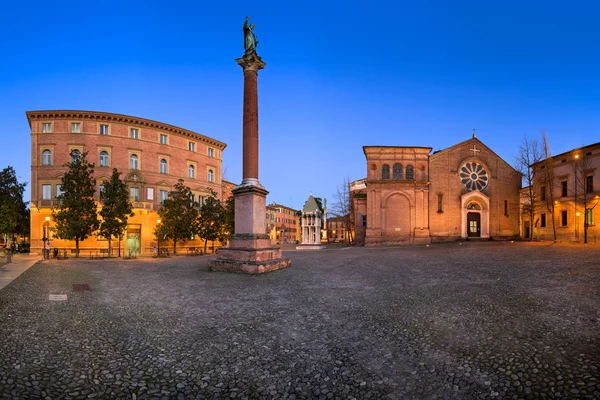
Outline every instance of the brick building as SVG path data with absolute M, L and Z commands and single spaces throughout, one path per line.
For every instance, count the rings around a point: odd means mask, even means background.
M 521 175 L 473 135 L 473 138 L 432 154 L 430 147 L 382 146 L 363 146 L 367 164 L 367 178 L 352 183 L 350 188 L 354 205 L 356 241 L 360 244 L 371 245 L 424 243 L 465 239 L 511 238 L 519 235 L 519 191 L 521 187 Z
M 598 172 L 600 168 L 600 142 L 556 155 L 534 165 L 534 182 L 535 190 L 533 236 L 535 240 L 554 240 L 552 220 L 554 220 L 557 240 L 596 243 L 600 243 L 600 231 L 595 224 L 600 216 L 600 178 Z M 523 231 L 530 229 L 530 215 L 523 213 Z M 545 173 L 546 168 L 550 170 L 550 181 Z
M 267 206 L 267 218 L 271 215 L 275 217 L 274 226 L 271 226 L 271 231 L 272 233 L 274 228 L 274 237 L 276 242 L 282 243 L 293 243 L 297 240 L 299 229 L 299 223 L 298 210 L 283 205 L 272 203 Z M 267 224 L 269 224 L 269 219 L 267 219 Z
M 113 168 L 117 168 L 129 188 L 135 216 L 130 218 L 124 243 L 136 242 L 142 254 L 149 254 L 156 239 L 153 233 L 159 218 L 157 211 L 174 184 L 180 179 L 192 190 L 196 201 L 200 201 L 213 190 L 222 197 L 222 152 L 227 144 L 188 130 L 163 123 L 142 118 L 105 112 L 52 110 L 26 112 L 31 132 L 31 252 L 39 252 L 42 248 L 42 237 L 51 238 L 52 247 L 65 248 L 74 248 L 74 242 L 53 237 L 51 211 L 57 203 L 56 198 L 60 191 L 61 177 L 67 169 L 63 164 L 70 162 L 73 152 L 88 152 L 88 160 L 95 165 L 94 175 L 98 189 L 104 179 L 109 179 Z M 82 251 L 107 248 L 107 241 L 94 235 L 79 244 Z M 202 244 L 197 238 L 186 243 L 191 246 Z M 99 201 L 99 189 L 96 194 Z

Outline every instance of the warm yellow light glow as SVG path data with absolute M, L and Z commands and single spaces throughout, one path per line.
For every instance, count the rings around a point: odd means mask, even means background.
M 576 212 L 576 216 L 579 217 L 580 216 L 580 212 Z
M 50 221 L 50 216 L 47 216 L 45 217 L 46 221 Z
M 579 155 L 575 155 L 575 159 L 578 159 L 579 157 Z
M 159 218 L 157 221 L 157 224 L 160 224 L 161 222 L 161 221 Z

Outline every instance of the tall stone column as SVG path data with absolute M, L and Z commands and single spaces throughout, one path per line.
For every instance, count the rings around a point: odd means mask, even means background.
M 229 247 L 220 249 L 218 258 L 208 264 L 213 271 L 219 271 L 258 274 L 269 272 L 290 266 L 290 259 L 283 259 L 280 248 L 272 246 L 270 238 L 266 231 L 266 196 L 268 192 L 258 181 L 258 162 L 259 158 L 258 137 L 258 71 L 266 65 L 255 51 L 247 51 L 243 57 L 235 60 L 242 67 L 244 76 L 243 123 L 243 181 L 232 191 L 235 202 L 235 234 L 230 238 Z

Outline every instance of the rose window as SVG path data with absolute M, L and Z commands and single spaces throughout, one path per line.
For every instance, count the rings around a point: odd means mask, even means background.
M 485 189 L 488 183 L 488 175 L 486 170 L 479 164 L 475 162 L 470 162 L 461 167 L 459 175 L 462 183 L 467 190 L 481 190 Z

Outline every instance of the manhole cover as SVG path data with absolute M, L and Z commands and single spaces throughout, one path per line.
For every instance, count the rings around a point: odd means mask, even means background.
M 73 284 L 73 291 L 91 291 L 91 289 L 89 286 L 89 284 Z

